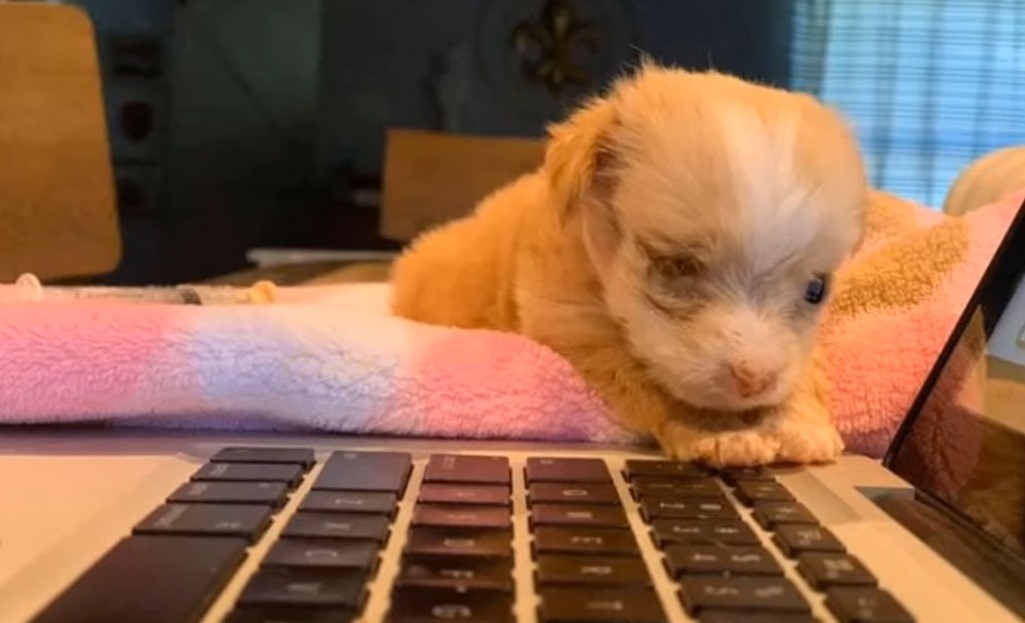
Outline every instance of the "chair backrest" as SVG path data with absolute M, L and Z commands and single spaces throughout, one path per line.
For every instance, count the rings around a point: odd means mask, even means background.
M 393 129 L 388 131 L 383 180 L 381 231 L 385 237 L 400 241 L 410 241 L 423 231 L 469 213 L 480 200 L 510 181 L 537 168 L 543 159 L 544 142 L 539 139 L 512 137 L 493 137 L 462 135 L 417 130 Z
M 110 150 L 106 131 L 97 51 L 93 26 L 83 10 L 65 5 L 0 1 L 0 282 L 11 280 L 24 271 L 34 273 L 43 279 L 97 275 L 111 271 L 118 264 L 121 252 Z

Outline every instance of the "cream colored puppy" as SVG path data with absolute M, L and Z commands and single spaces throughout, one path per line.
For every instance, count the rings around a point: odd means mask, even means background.
M 830 461 L 842 451 L 842 443 L 830 421 L 821 377 L 813 360 L 815 334 L 833 274 L 863 237 L 866 181 L 855 140 L 839 116 L 810 97 L 756 85 L 716 73 L 696 73 L 646 65 L 552 129 L 543 167 L 487 197 L 472 215 L 424 235 L 395 263 L 393 310 L 399 315 L 428 323 L 515 331 L 540 341 L 566 357 L 632 429 L 653 434 L 669 456 L 721 465 Z

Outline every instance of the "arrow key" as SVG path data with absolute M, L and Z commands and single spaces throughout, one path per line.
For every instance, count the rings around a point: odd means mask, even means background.
M 706 610 L 761 611 L 768 613 L 791 613 L 802 614 L 810 612 L 810 607 L 801 594 L 787 579 L 775 577 L 734 577 L 684 576 L 681 581 L 680 596 L 686 611 L 692 616 L 699 614 Z
M 783 571 L 770 552 L 761 547 L 727 547 L 719 545 L 676 545 L 666 548 L 665 566 L 672 576 L 678 578 L 688 574 L 728 575 L 733 576 L 756 575 L 783 576 Z
M 378 557 L 378 543 L 374 541 L 343 539 L 333 541 L 300 539 L 291 538 L 278 541 L 271 549 L 263 561 L 263 567 L 347 568 L 369 570 L 376 568 Z
M 394 590 L 391 596 L 391 608 L 385 620 L 389 623 L 420 623 L 436 621 L 471 621 L 475 623 L 514 623 L 512 596 L 501 592 L 485 590 L 471 590 L 465 591 L 436 588 L 400 587 Z
M 641 558 L 610 556 L 597 557 L 591 556 L 541 555 L 537 560 L 536 583 L 542 586 L 571 585 L 581 586 L 586 585 L 647 587 L 651 585 L 651 580 L 644 562 Z
M 539 620 L 544 623 L 661 623 L 666 620 L 659 598 L 652 589 L 618 589 L 598 588 L 594 589 L 574 588 L 560 588 L 540 590 L 541 604 L 539 608 Z
M 316 511 L 381 514 L 390 517 L 394 515 L 397 503 L 396 497 L 393 493 L 350 491 L 321 491 L 315 490 L 308 493 L 300 506 L 301 511 Z
M 283 605 L 360 610 L 366 595 L 364 571 L 355 569 L 324 570 L 283 568 L 273 568 L 259 570 L 249 581 L 239 599 L 239 606 L 274 606 Z

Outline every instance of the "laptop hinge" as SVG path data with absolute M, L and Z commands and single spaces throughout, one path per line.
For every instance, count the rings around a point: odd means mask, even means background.
M 906 491 L 887 493 L 876 492 L 870 498 L 885 512 L 1007 608 L 1025 619 L 1025 563 L 997 546 L 991 539 L 966 526 L 964 521 L 920 496 L 912 496 Z

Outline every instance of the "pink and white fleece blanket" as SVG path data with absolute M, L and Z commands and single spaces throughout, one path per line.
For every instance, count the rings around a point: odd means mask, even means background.
M 96 291 L 85 297 L 41 286 L 30 278 L 0 288 L 0 424 L 108 422 L 112 424 L 227 429 L 315 430 L 382 435 L 631 443 L 641 441 L 617 425 L 611 412 L 565 360 L 546 347 L 517 335 L 429 326 L 390 316 L 387 283 L 274 289 L 264 303 L 242 295 L 191 290 L 179 301 L 154 296 L 142 303 L 118 290 Z M 1023 198 L 1021 192 L 956 219 L 882 195 L 874 200 L 868 241 L 842 273 L 821 333 L 832 383 L 832 409 L 836 423 L 852 451 L 879 457 L 907 410 Z

